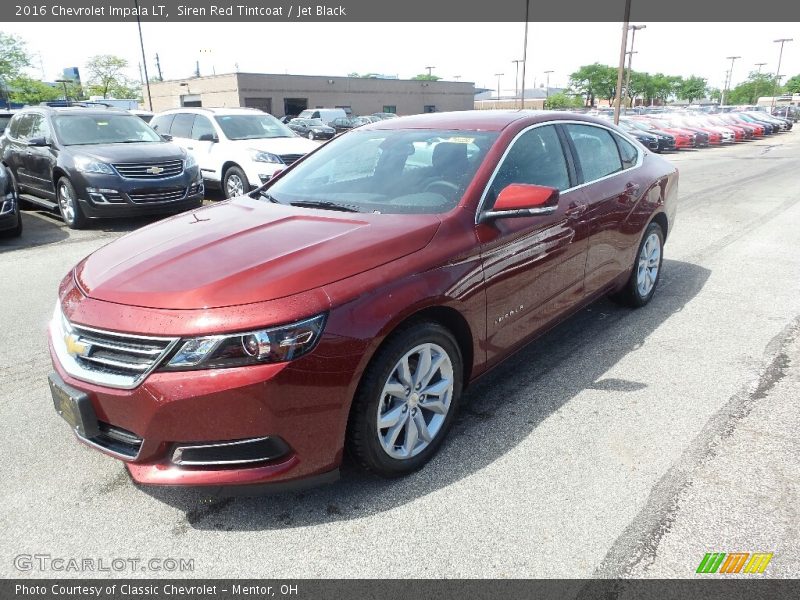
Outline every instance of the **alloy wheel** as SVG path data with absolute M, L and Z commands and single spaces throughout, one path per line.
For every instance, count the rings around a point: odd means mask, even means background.
M 646 298 L 653 288 L 657 279 L 661 256 L 661 244 L 660 239 L 657 233 L 653 232 L 648 237 L 643 245 L 639 255 L 637 279 L 637 289 L 639 294 L 642 298 Z
M 58 198 L 59 208 L 64 219 L 69 224 L 75 220 L 75 199 L 68 185 L 61 183 L 58 190 Z
M 242 195 L 244 192 L 244 183 L 240 177 L 236 174 L 230 174 L 226 181 L 226 192 L 228 197 L 230 198 Z

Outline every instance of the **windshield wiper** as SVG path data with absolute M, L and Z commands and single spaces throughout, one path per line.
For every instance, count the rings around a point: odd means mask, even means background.
M 340 204 L 328 201 L 297 201 L 290 204 L 293 206 L 313 208 L 318 208 L 330 210 L 335 210 L 345 212 L 352 212 L 356 213 L 361 212 L 357 207 L 350 205 Z

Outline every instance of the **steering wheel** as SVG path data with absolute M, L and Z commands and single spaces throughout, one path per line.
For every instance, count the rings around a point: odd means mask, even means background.
M 451 182 L 443 180 L 437 180 L 425 185 L 424 192 L 438 193 L 443 196 L 448 194 L 452 192 L 459 192 L 459 186 Z M 441 191 L 437 191 L 437 187 L 443 190 Z

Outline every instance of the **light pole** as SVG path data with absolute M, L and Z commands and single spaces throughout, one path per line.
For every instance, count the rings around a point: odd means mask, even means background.
M 432 70 L 437 67 L 434 66 L 427 66 L 424 68 L 428 70 L 428 76 L 431 76 L 432 74 Z
M 515 77 L 515 99 L 519 97 L 519 64 L 524 61 L 520 59 L 510 61 L 515 64 L 516 68 Z
M 152 101 L 149 78 L 147 67 L 140 20 L 139 13 L 139 5 L 138 0 L 134 0 L 134 4 L 136 9 L 136 17 L 140 42 L 141 51 L 143 67 L 148 99 L 148 109 L 152 112 L 153 108 Z
M 503 74 L 505 73 L 495 73 L 497 74 L 493 74 L 498 78 L 497 83 L 497 102 L 499 108 L 500 94 L 500 78 L 505 75 Z
M 546 103 L 548 99 L 549 101 L 549 77 L 552 72 L 555 72 L 552 70 L 547 70 L 543 72 L 546 74 Z
M 628 66 L 627 71 L 625 88 L 624 88 L 626 96 L 630 96 L 630 89 L 631 71 L 632 55 L 638 53 L 638 51 L 634 51 L 630 50 L 632 51 L 627 52 L 628 58 Z M 631 95 L 631 108 L 633 105 L 633 98 Z M 627 111 L 627 100 L 625 105 L 626 113 Z
M 760 80 L 760 76 L 761 68 L 768 63 L 763 62 L 761 63 L 756 63 L 753 65 L 758 67 L 754 93 L 756 106 L 758 103 L 758 92 Z
M 793 41 L 793 38 L 781 38 L 783 39 L 774 40 L 775 43 L 780 43 L 781 45 L 779 56 L 778 65 L 774 82 L 773 87 L 772 99 L 770 108 L 770 112 L 774 111 L 775 102 L 775 98 L 777 91 L 777 87 L 779 83 L 780 79 L 780 71 L 782 58 L 783 48 L 785 43 Z
M 527 46 L 529 22 L 528 23 L 530 6 L 530 0 L 525 0 L 525 24 L 524 31 L 523 54 L 523 65 L 521 87 L 521 108 L 524 110 L 526 72 L 527 58 Z
M 206 54 L 209 56 L 209 61 L 211 62 L 212 70 L 212 75 L 216 75 L 215 67 L 213 57 L 213 50 L 211 49 L 200 49 L 200 51 L 199 51 L 201 55 Z
M 67 83 L 71 82 L 69 81 L 71 80 L 63 79 L 56 79 L 55 82 L 64 84 L 63 85 L 64 91 L 64 97 L 65 101 L 68 101 L 67 87 Z
M 625 57 L 627 46 L 627 35 L 629 27 L 630 10 L 631 6 L 631 0 L 626 0 L 623 26 L 617 77 L 614 107 L 614 123 L 618 125 L 619 121 L 621 98 L 621 88 L 622 88 Z
M 631 75 L 632 55 L 636 53 L 634 50 L 635 38 L 636 31 L 646 29 L 647 25 L 632 25 L 628 27 L 632 32 L 630 51 L 628 53 L 628 61 L 627 76 L 625 88 L 626 94 L 629 95 Z
M 723 89 L 722 97 L 721 99 L 720 106 L 724 105 L 725 96 L 725 92 L 730 90 L 729 89 L 732 84 L 732 78 L 733 68 L 735 60 L 741 58 L 741 56 L 730 56 L 725 58 L 731 61 L 731 67 L 728 73 L 728 77 L 726 83 Z

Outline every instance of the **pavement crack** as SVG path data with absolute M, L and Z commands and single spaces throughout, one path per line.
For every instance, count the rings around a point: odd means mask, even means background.
M 685 490 L 692 485 L 695 473 L 702 465 L 715 456 L 722 441 L 733 433 L 739 424 L 752 410 L 757 402 L 766 398 L 768 393 L 784 377 L 789 366 L 788 349 L 800 333 L 800 316 L 797 316 L 767 344 L 761 368 L 756 379 L 744 385 L 712 416 L 676 462 L 653 487 L 646 503 L 612 545 L 594 572 L 593 578 L 626 578 L 641 563 L 652 564 L 662 539 L 670 530 L 677 516 L 680 500 Z

